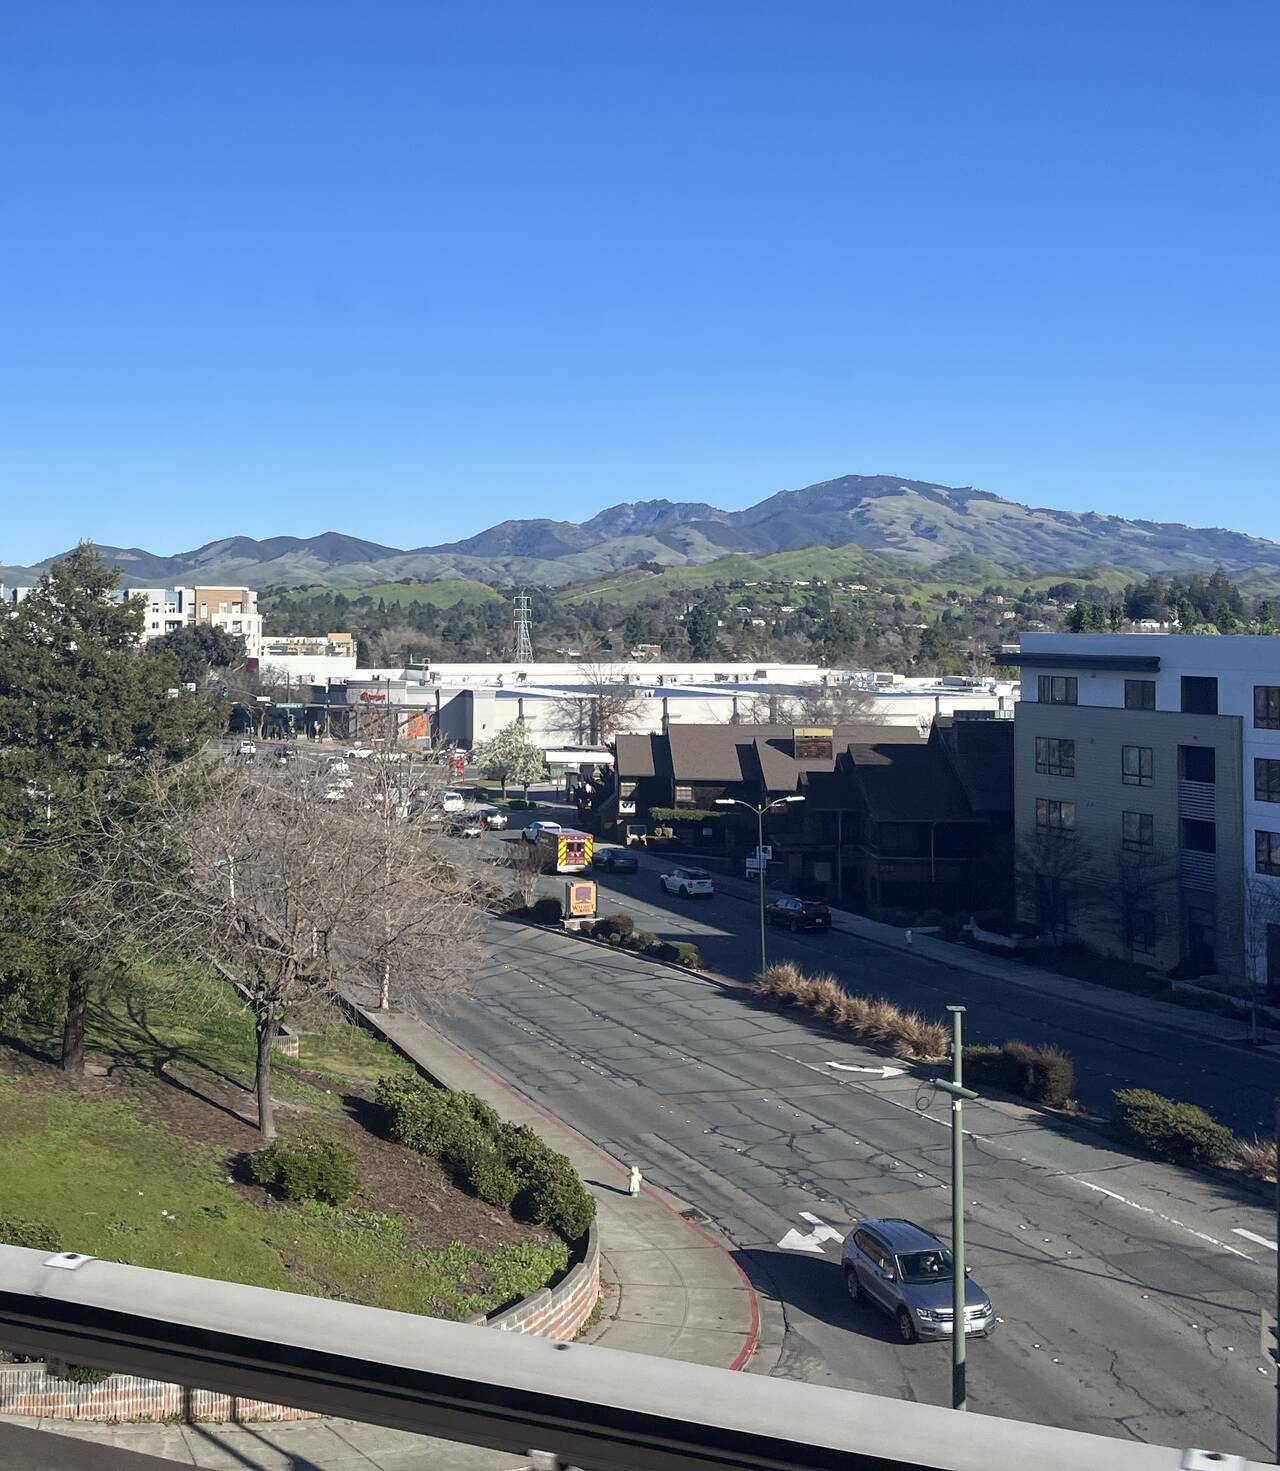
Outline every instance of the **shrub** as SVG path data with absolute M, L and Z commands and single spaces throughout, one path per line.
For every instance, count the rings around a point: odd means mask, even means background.
M 496 1146 L 490 1145 L 489 1149 L 477 1153 L 466 1176 L 466 1182 L 479 1198 L 489 1204 L 509 1211 L 520 1189 L 520 1180 L 503 1160 Z
M 580 1178 L 567 1158 L 548 1149 L 548 1157 L 524 1183 L 516 1207 L 533 1222 L 557 1230 L 568 1239 L 575 1240 L 587 1230 L 596 1215 L 596 1202 L 587 1192 Z
M 566 1270 L 568 1265 L 568 1249 L 562 1242 L 547 1243 L 520 1242 L 501 1249 L 487 1257 L 491 1296 L 500 1304 L 530 1295 Z
M 629 935 L 634 931 L 635 923 L 633 917 L 626 913 L 618 912 L 603 917 L 599 923 L 623 936 Z
M 350 1146 L 324 1135 L 301 1133 L 291 1137 L 290 1141 L 278 1140 L 252 1156 L 250 1167 L 252 1178 L 258 1183 L 277 1190 L 284 1198 L 292 1200 L 316 1200 L 339 1206 L 357 1192 L 361 1186 L 355 1169 L 356 1153 Z
M 700 953 L 696 945 L 689 942 L 676 941 L 671 942 L 675 952 L 675 963 L 693 969 L 701 969 L 702 961 Z
M 537 899 L 529 910 L 530 917 L 535 923 L 546 924 L 559 923 L 563 917 L 563 907 L 560 900 L 552 896 L 544 896 Z
M 657 937 L 653 933 L 645 931 L 635 931 L 631 938 L 636 949 L 641 952 L 646 952 L 655 948 L 659 943 Z
M 1232 1132 L 1199 1107 L 1173 1100 L 1145 1089 L 1129 1089 L 1115 1091 L 1117 1110 L 1115 1121 L 1122 1136 L 1159 1159 L 1174 1163 L 1197 1164 L 1221 1163 L 1236 1152 L 1237 1142 Z
M 64 1378 L 77 1385 L 86 1386 L 94 1385 L 103 1382 L 111 1376 L 109 1371 L 82 1365 L 70 1364 L 67 1369 Z
M 1034 1046 L 1017 1041 L 1005 1043 L 1004 1051 L 1020 1073 L 1016 1091 L 1044 1106 L 1059 1109 L 1067 1107 L 1073 1101 L 1076 1078 L 1073 1061 L 1058 1047 L 1050 1045 Z
M 55 1253 L 63 1250 L 62 1238 L 56 1228 L 43 1221 L 12 1218 L 0 1218 L 0 1243 Z
M 606 933 L 606 942 L 611 945 L 616 946 L 621 944 L 623 937 L 617 931 L 611 930 Z
M 1238 1140 L 1236 1146 L 1236 1160 L 1246 1173 L 1261 1180 L 1275 1180 L 1277 1175 L 1277 1144 L 1275 1140 L 1255 1139 L 1249 1140 Z

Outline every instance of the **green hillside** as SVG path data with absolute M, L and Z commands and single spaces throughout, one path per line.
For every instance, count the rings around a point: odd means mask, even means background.
M 364 598 L 375 601 L 382 600 L 388 605 L 405 605 L 415 602 L 445 608 L 462 604 L 468 607 L 504 601 L 502 594 L 493 588 L 468 578 L 446 578 L 436 581 L 385 582 L 366 585 L 332 588 L 333 593 L 342 595 L 353 601 Z

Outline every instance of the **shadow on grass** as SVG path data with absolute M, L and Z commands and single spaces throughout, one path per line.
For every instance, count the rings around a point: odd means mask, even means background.
M 193 1085 L 170 1070 L 171 1064 L 182 1064 L 202 1070 L 249 1099 L 252 1095 L 245 1082 L 218 1065 L 208 1050 L 166 1040 L 155 1031 L 143 1000 L 135 995 L 126 998 L 123 1015 L 100 1002 L 90 1002 L 88 1016 L 96 1048 L 107 1052 L 112 1059 L 108 1072 L 135 1070 L 144 1072 L 182 1093 L 229 1116 L 238 1122 L 255 1126 L 256 1110 L 241 1111 L 214 1095 Z

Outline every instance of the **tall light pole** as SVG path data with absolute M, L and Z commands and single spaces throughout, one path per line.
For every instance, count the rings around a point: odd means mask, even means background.
M 964 1226 L 964 1139 L 962 1105 L 965 1099 L 974 1100 L 979 1094 L 962 1086 L 962 1019 L 966 1008 L 962 1005 L 948 1005 L 953 1024 L 952 1059 L 952 1080 L 938 1080 L 937 1087 L 948 1094 L 952 1101 L 951 1137 L 952 1155 L 952 1278 L 953 1282 L 952 1355 L 952 1403 L 954 1409 L 967 1410 L 965 1301 L 966 1287 Z
M 766 813 L 781 805 L 804 802 L 803 795 L 795 794 L 782 797 L 766 804 L 758 805 L 734 798 L 715 798 L 715 805 L 727 807 L 734 805 L 741 806 L 758 815 L 758 840 L 756 852 L 759 902 L 760 960 L 761 974 L 767 967 L 765 865 L 763 851 L 763 818 Z

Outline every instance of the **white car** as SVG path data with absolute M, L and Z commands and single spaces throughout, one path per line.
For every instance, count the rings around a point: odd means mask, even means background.
M 714 884 L 710 875 L 702 869 L 678 867 L 660 876 L 660 883 L 666 893 L 679 895 L 686 898 L 695 897 L 714 897 Z
M 374 755 L 372 749 L 356 748 L 351 748 L 345 752 L 345 758 L 348 762 L 354 760 L 360 761 L 369 759 Z
M 350 769 L 348 763 L 341 757 L 334 756 L 329 758 L 327 765 L 328 772 L 332 775 L 348 776 Z
M 328 788 L 322 794 L 324 801 L 333 802 L 344 800 L 347 795 L 347 791 L 339 786 L 335 785 Z
M 522 836 L 525 842 L 537 842 L 542 833 L 558 833 L 563 830 L 560 823 L 552 821 L 535 821 L 523 830 Z
M 243 740 L 238 743 L 235 754 L 239 757 L 256 757 L 256 745 L 254 741 L 250 740 Z
M 466 806 L 465 794 L 457 790 L 445 790 L 442 795 L 441 802 L 442 809 L 448 813 L 462 813 Z

